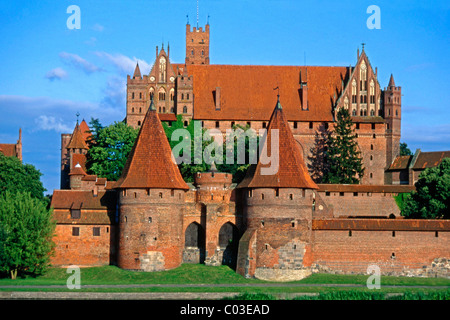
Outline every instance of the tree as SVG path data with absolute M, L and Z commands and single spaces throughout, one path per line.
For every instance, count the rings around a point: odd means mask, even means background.
M 402 214 L 407 218 L 416 218 L 432 219 L 439 218 L 450 219 L 450 158 L 444 158 L 439 166 L 425 169 L 420 175 L 418 180 L 415 185 L 416 188 L 406 200 Z
M 205 161 L 204 153 L 206 146 L 215 147 L 211 145 L 217 143 L 208 135 L 207 130 L 202 128 L 201 135 L 196 136 L 194 130 L 197 120 L 191 120 L 185 128 L 181 114 L 179 115 L 176 122 L 173 122 L 170 127 L 165 123 L 162 123 L 167 137 L 172 150 L 179 144 L 182 138 L 181 135 L 178 140 L 172 141 L 172 134 L 178 129 L 186 129 L 189 135 L 191 143 L 190 152 L 190 163 L 181 163 L 178 165 L 183 179 L 187 182 L 194 182 L 194 177 L 197 172 L 204 172 L 209 170 L 212 165 Z M 237 135 L 235 136 L 231 145 L 227 145 L 226 137 L 221 141 L 222 145 L 217 147 L 223 150 L 221 161 L 216 163 L 217 170 L 221 172 L 225 172 L 233 174 L 233 182 L 238 183 L 243 179 L 250 164 L 248 161 L 254 151 L 250 146 L 250 139 L 252 134 L 245 136 L 249 127 L 234 126 L 232 129 L 237 130 Z M 234 155 L 233 164 L 226 160 L 227 152 L 232 147 L 234 151 Z M 245 163 L 241 164 L 237 161 L 239 152 L 244 152 Z M 238 142 L 243 137 L 245 141 L 244 151 L 238 146 Z M 201 149 L 195 149 L 194 144 L 201 145 Z M 214 150 L 211 156 L 216 156 Z M 257 140 L 257 136 L 253 137 Z
M 121 174 L 139 132 L 139 129 L 135 129 L 123 122 L 116 122 L 104 128 L 97 119 L 92 119 L 90 123 L 92 138 L 88 141 L 89 147 L 86 157 L 86 165 L 88 173 L 97 175 L 100 177 L 106 178 L 110 181 L 117 181 Z
M 54 234 L 55 223 L 52 218 L 52 210 L 47 208 L 44 202 L 32 196 L 30 192 L 14 192 L 6 191 L 0 197 L 0 272 L 7 272 L 13 280 L 19 275 L 29 274 L 36 275 L 44 273 L 50 262 L 50 258 L 54 244 L 52 239 Z
M 316 130 L 315 144 L 310 150 L 311 153 L 308 157 L 309 162 L 307 166 L 311 177 L 316 183 L 322 183 L 324 175 L 328 172 L 328 165 L 326 157 L 328 145 L 328 141 L 331 131 L 322 124 L 319 127 L 317 132 Z
M 0 153 L 0 195 L 8 191 L 12 193 L 19 192 L 29 192 L 33 198 L 43 201 L 48 205 L 48 198 L 43 197 L 46 190 L 40 180 L 42 173 L 31 164 L 23 164 L 17 157 L 7 157 Z
M 409 149 L 406 143 L 400 143 L 400 156 L 408 156 L 413 155 L 412 151 Z
M 328 145 L 325 158 L 327 162 L 327 167 L 328 171 L 324 173 L 323 180 L 324 183 L 342 184 L 356 184 L 360 182 L 364 174 L 363 159 L 362 161 L 361 153 L 358 149 L 358 145 L 356 139 L 353 128 L 353 124 L 348 110 L 344 108 L 340 108 L 337 114 L 337 121 L 332 132 L 328 135 Z

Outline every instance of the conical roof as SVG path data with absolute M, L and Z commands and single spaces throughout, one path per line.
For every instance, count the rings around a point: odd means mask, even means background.
M 70 140 L 67 146 L 68 149 L 88 149 L 85 138 L 85 133 L 84 135 L 80 126 L 78 122 L 77 123 L 73 132 Z
M 177 165 L 173 159 L 172 151 L 160 120 L 154 107 L 152 100 L 145 117 L 141 128 L 132 150 L 128 158 L 121 177 L 116 184 L 116 188 L 148 188 L 171 189 L 181 189 L 188 190 L 189 188 L 183 179 Z
M 78 162 L 70 172 L 69 175 L 81 175 L 86 176 L 87 174 L 79 163 Z
M 308 172 L 301 153 L 299 146 L 292 133 L 287 120 L 283 112 L 280 101 L 278 100 L 269 122 L 266 139 L 263 146 L 262 154 L 266 154 L 273 159 L 276 159 L 270 156 L 275 152 L 278 153 L 278 169 L 277 171 L 275 163 L 263 164 L 260 156 L 257 164 L 250 166 L 244 179 L 236 188 L 293 188 L 318 189 L 318 187 L 311 178 Z M 271 142 L 276 136 L 276 130 L 278 130 L 278 150 L 270 150 Z M 263 171 L 273 167 L 273 172 L 269 174 Z
M 133 78 L 139 78 L 139 79 L 141 78 L 141 74 L 139 66 L 139 65 L 137 62 L 136 67 L 134 73 Z
M 395 82 L 394 79 L 393 74 L 391 74 L 390 79 L 388 86 L 395 86 Z

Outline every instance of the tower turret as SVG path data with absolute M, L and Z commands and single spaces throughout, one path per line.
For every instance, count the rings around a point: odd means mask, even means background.
M 210 28 L 209 23 L 207 23 L 204 31 L 202 27 L 198 28 L 199 27 L 193 27 L 192 31 L 189 22 L 186 26 L 186 55 L 185 62 L 188 66 L 189 64 L 202 65 L 209 65 L 210 61 L 209 54 L 210 32 Z
M 383 90 L 384 100 L 384 115 L 386 127 L 386 164 L 388 168 L 392 163 L 400 154 L 401 123 L 401 87 L 395 85 L 394 76 L 391 74 L 388 87 Z M 390 184 L 389 178 L 387 175 L 384 183 Z

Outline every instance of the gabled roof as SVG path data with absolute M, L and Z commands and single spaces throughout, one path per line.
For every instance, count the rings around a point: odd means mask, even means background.
M 268 167 L 276 168 L 275 164 L 271 163 L 267 165 L 261 164 L 261 157 L 256 165 L 252 165 L 249 169 L 246 176 L 236 188 L 294 188 L 317 189 L 319 188 L 313 181 L 308 172 L 299 147 L 292 133 L 280 102 L 278 101 L 270 119 L 267 131 L 267 134 L 261 154 L 265 154 L 271 156 L 274 152 L 278 153 L 278 169 L 272 174 L 265 174 L 262 169 L 267 170 Z M 269 150 L 275 135 L 275 130 L 278 130 L 278 150 Z
M 450 158 L 450 151 L 439 151 L 435 152 L 420 152 L 420 153 L 412 168 L 413 169 L 417 170 L 418 169 L 422 169 L 434 167 L 440 165 L 440 164 L 444 158 Z
M 290 121 L 333 121 L 332 109 L 334 96 L 338 97 L 342 87 L 342 81 L 348 78 L 349 67 L 295 66 L 220 65 L 187 65 L 188 74 L 193 76 L 193 84 L 195 100 L 194 119 L 205 120 L 211 119 L 220 120 L 251 120 L 268 121 L 271 113 L 273 102 L 273 89 L 279 87 L 280 93 L 283 98 L 283 106 L 286 117 Z M 300 74 L 305 74 L 309 75 L 307 80 L 308 94 L 308 110 L 301 110 Z M 216 88 L 220 88 L 220 109 L 215 108 L 215 94 Z M 179 72 L 184 71 L 184 66 L 173 65 L 179 67 Z
M 70 172 L 69 175 L 79 175 L 86 176 L 87 174 L 83 169 L 81 165 L 78 162 Z
M 408 168 L 412 158 L 414 157 L 410 155 L 407 156 L 400 156 L 396 157 L 391 165 L 388 170 L 403 170 Z
M 188 190 L 189 188 L 183 179 L 177 165 L 172 159 L 172 151 L 158 115 L 155 109 L 152 101 L 148 109 L 138 136 L 124 168 L 121 176 L 116 184 L 116 188 L 148 188 L 171 189 L 181 189 Z
M 86 144 L 85 136 L 82 131 L 79 124 L 77 122 L 69 143 L 68 144 L 66 148 L 71 149 L 88 149 L 87 142 Z

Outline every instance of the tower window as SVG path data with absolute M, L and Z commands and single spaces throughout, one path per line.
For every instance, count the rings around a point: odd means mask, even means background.
M 93 236 L 100 236 L 100 227 L 93 227 Z
M 132 99 L 136 98 L 135 97 L 135 95 L 133 91 L 132 93 Z
M 187 111 L 187 106 L 184 106 L 183 109 L 183 113 L 185 113 L 186 115 Z

